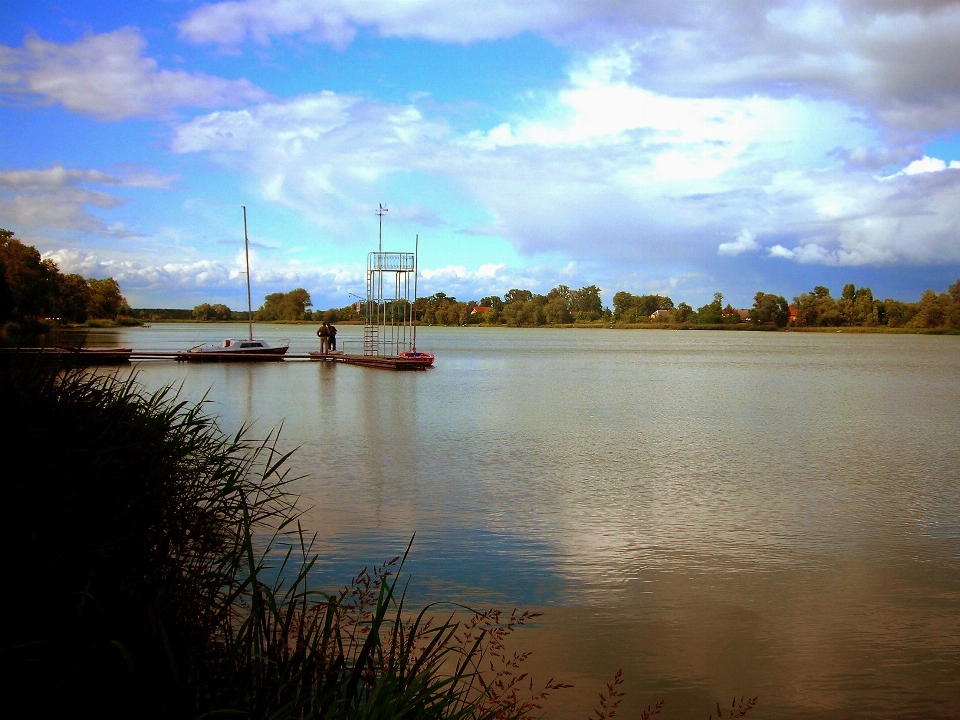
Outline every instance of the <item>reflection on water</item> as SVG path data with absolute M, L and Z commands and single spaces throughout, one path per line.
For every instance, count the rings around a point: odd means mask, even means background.
M 602 681 L 623 665 L 631 706 L 622 716 L 635 718 L 646 704 L 666 697 L 665 717 L 705 716 L 715 700 L 741 693 L 761 695 L 756 717 L 954 717 L 960 695 L 960 338 L 837 334 L 455 329 L 421 329 L 420 345 L 438 355 L 436 370 L 422 373 L 395 373 L 331 364 L 209 365 L 141 364 L 138 377 L 149 387 L 182 382 L 186 397 L 198 399 L 206 392 L 227 431 L 254 420 L 261 435 L 282 421 L 284 447 L 300 445 L 292 463 L 307 510 L 305 524 L 318 535 L 320 583 L 333 589 L 362 567 L 401 552 L 415 531 L 418 535 L 409 567 L 417 600 L 444 599 L 546 608 L 546 618 L 527 636 L 541 677 L 568 678 L 578 685 L 553 707 L 552 717 L 584 717 Z M 89 343 L 173 350 L 236 333 L 236 326 L 160 325 L 151 328 L 91 333 Z M 291 353 L 315 348 L 312 325 L 257 329 L 268 340 L 291 337 Z M 339 338 L 358 341 L 361 329 L 344 325 Z

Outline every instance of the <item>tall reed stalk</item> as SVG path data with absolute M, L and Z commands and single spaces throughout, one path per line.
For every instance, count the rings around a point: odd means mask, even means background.
M 180 400 L 172 387 L 146 394 L 133 378 L 39 367 L 26 357 L 5 358 L 0 378 L 0 403 L 11 424 L 3 442 L 11 471 L 4 485 L 7 510 L 0 531 L 7 558 L 7 584 L 0 603 L 8 628 L 0 649 L 0 677 L 7 695 L 27 700 L 38 714 L 109 717 L 387 718 L 509 719 L 533 717 L 547 693 L 566 686 L 552 681 L 537 687 L 521 669 L 527 654 L 507 652 L 505 638 L 534 615 L 430 605 L 415 613 L 405 607 L 405 589 L 399 585 L 404 556 L 360 575 L 343 591 L 328 595 L 310 587 L 316 556 L 299 523 L 285 463 L 290 455 L 277 449 L 277 432 L 256 443 L 246 428 L 228 438 L 203 408 Z

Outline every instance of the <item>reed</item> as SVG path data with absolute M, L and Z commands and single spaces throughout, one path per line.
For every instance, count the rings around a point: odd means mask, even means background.
M 507 652 L 505 638 L 533 615 L 474 612 L 457 605 L 430 605 L 413 614 L 405 606 L 405 588 L 399 584 L 405 556 L 361 574 L 343 591 L 330 596 L 311 587 L 310 576 L 317 559 L 298 522 L 284 453 L 277 449 L 277 432 L 256 443 L 245 428 L 232 437 L 224 436 L 204 407 L 181 401 L 172 387 L 145 394 L 134 379 L 36 366 L 26 357 L 8 361 L 0 378 L 0 402 L 12 422 L 5 449 L 22 461 L 5 486 L 9 509 L 0 533 L 8 553 L 8 587 L 0 603 L 9 628 L 0 651 L 0 675 L 7 690 L 29 700 L 40 714 L 92 713 L 99 717 L 402 718 L 500 719 L 532 717 L 547 693 L 567 686 L 552 681 L 537 687 L 521 669 L 527 654 Z
M 407 554 L 360 574 L 342 591 L 330 595 L 310 586 L 317 555 L 300 525 L 285 453 L 278 449 L 278 431 L 256 442 L 245 427 L 233 436 L 224 436 L 202 402 L 189 405 L 171 386 L 146 394 L 134 378 L 37 364 L 31 356 L 5 355 L 0 380 L 0 404 L 10 421 L 3 441 L 10 471 L 3 486 L 6 513 L 0 527 L 0 544 L 7 552 L 5 592 L 0 593 L 0 611 L 7 624 L 0 646 L 0 680 L 8 703 L 31 708 L 31 715 L 161 718 L 354 719 L 522 720 L 538 717 L 547 694 L 571 686 L 552 680 L 537 686 L 522 668 L 530 653 L 507 650 L 509 635 L 537 614 L 488 610 L 477 612 L 456 603 L 434 603 L 414 612 L 406 607 L 402 570 Z M 620 670 L 598 699 L 597 720 L 613 719 L 624 697 Z M 733 704 L 725 717 L 742 717 L 753 708 L 756 699 Z M 660 713 L 662 702 L 642 712 L 643 719 Z

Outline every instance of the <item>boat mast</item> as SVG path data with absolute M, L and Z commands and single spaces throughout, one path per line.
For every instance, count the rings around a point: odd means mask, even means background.
M 243 209 L 245 247 L 246 269 L 247 292 L 248 304 L 248 332 L 249 340 L 253 341 L 252 322 L 252 314 L 251 291 L 249 256 L 249 244 L 247 232 L 246 208 L 244 204 Z
M 417 317 L 415 305 L 417 300 L 418 266 L 418 241 L 419 237 L 417 233 L 415 237 L 414 270 L 414 299 L 412 307 L 411 306 L 413 316 L 412 345 L 412 350 L 416 352 L 416 339 Z

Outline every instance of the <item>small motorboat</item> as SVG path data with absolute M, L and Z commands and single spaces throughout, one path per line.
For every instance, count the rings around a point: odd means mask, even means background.
M 407 364 L 425 367 L 431 367 L 436 357 L 433 354 L 414 350 L 400 353 L 396 356 Z

